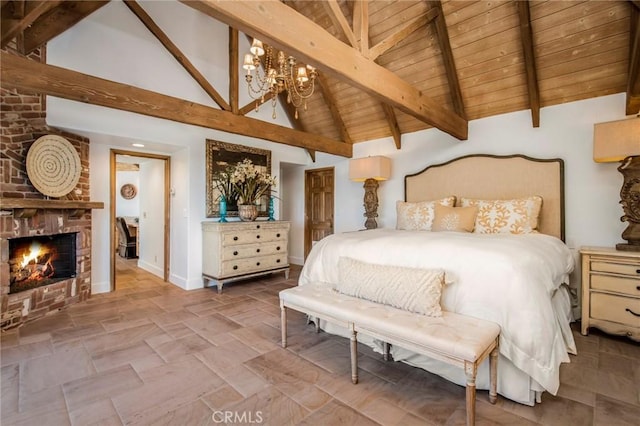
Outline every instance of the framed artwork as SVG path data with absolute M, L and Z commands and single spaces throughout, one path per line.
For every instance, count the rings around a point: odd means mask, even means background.
M 207 139 L 206 142 L 206 217 L 219 217 L 219 201 L 220 193 L 213 182 L 213 178 L 218 172 L 223 171 L 228 167 L 241 162 L 245 159 L 249 159 L 255 165 L 267 173 L 271 173 L 271 151 Z M 262 197 L 258 209 L 258 216 L 268 216 L 268 207 L 269 193 Z M 238 217 L 238 211 L 237 204 L 233 203 L 227 203 L 227 212 L 226 217 Z

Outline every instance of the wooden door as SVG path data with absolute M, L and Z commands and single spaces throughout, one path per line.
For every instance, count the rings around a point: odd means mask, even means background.
M 310 251 L 313 243 L 333 233 L 334 215 L 334 168 L 322 168 L 324 169 L 306 170 L 305 175 L 305 245 L 304 253 L 305 259 Z

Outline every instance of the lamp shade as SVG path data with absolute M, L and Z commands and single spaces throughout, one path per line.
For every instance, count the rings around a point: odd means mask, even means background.
M 380 156 L 373 156 L 350 160 L 349 167 L 349 179 L 355 181 L 361 182 L 371 178 L 379 181 L 386 180 L 391 176 L 391 161 L 388 157 Z
M 594 131 L 593 157 L 595 162 L 615 162 L 620 161 L 629 156 L 640 155 L 640 118 L 632 118 L 623 120 L 594 124 Z

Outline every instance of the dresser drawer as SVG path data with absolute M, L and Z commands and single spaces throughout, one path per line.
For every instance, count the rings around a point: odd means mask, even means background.
M 271 241 L 284 240 L 286 239 L 287 234 L 286 230 L 276 229 L 261 229 L 263 230 L 240 231 L 223 232 L 222 241 L 223 246 L 267 242 Z
M 602 272 L 620 274 L 627 275 L 640 278 L 640 268 L 637 263 L 635 264 L 616 263 L 601 261 L 591 261 L 591 271 L 596 272 Z
M 616 292 L 638 297 L 640 297 L 640 279 L 606 275 L 593 274 L 591 277 L 591 288 L 595 290 L 600 290 Z
M 225 277 L 243 274 L 258 271 L 266 270 L 281 267 L 285 267 L 288 265 L 286 252 L 276 255 L 263 256 L 241 259 L 225 261 L 222 264 L 221 277 Z
M 640 316 L 636 316 L 628 311 L 630 310 L 640 315 L 640 298 L 633 298 L 593 292 L 591 295 L 591 317 L 597 319 L 611 321 L 626 325 L 633 327 L 640 327 Z
M 284 241 L 274 241 L 276 242 L 261 243 L 255 244 L 235 245 L 225 246 L 222 250 L 222 259 L 223 261 L 235 259 L 239 259 L 258 256 L 277 254 L 282 254 L 288 250 Z

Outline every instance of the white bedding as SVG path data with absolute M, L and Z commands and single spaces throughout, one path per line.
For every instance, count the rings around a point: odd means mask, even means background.
M 574 259 L 568 247 L 556 237 L 540 234 L 522 235 L 411 231 L 379 229 L 331 235 L 315 244 L 302 270 L 298 285 L 314 282 L 332 286 L 338 281 L 338 258 L 345 256 L 370 263 L 423 268 L 441 268 L 445 270 L 447 283 L 441 301 L 444 310 L 494 321 L 501 326 L 499 374 L 499 392 L 508 399 L 533 405 L 533 391 L 546 390 L 555 395 L 559 386 L 559 367 L 562 362 L 569 362 L 568 352 L 575 353 L 575 345 L 569 325 L 571 308 L 563 283 L 569 283 L 569 274 L 574 268 Z M 424 359 L 399 348 L 394 348 L 394 358 L 435 372 L 457 382 L 464 383 L 464 374 L 458 378 L 454 372 L 442 370 L 432 360 Z M 478 388 L 483 388 L 482 370 L 478 382 Z

